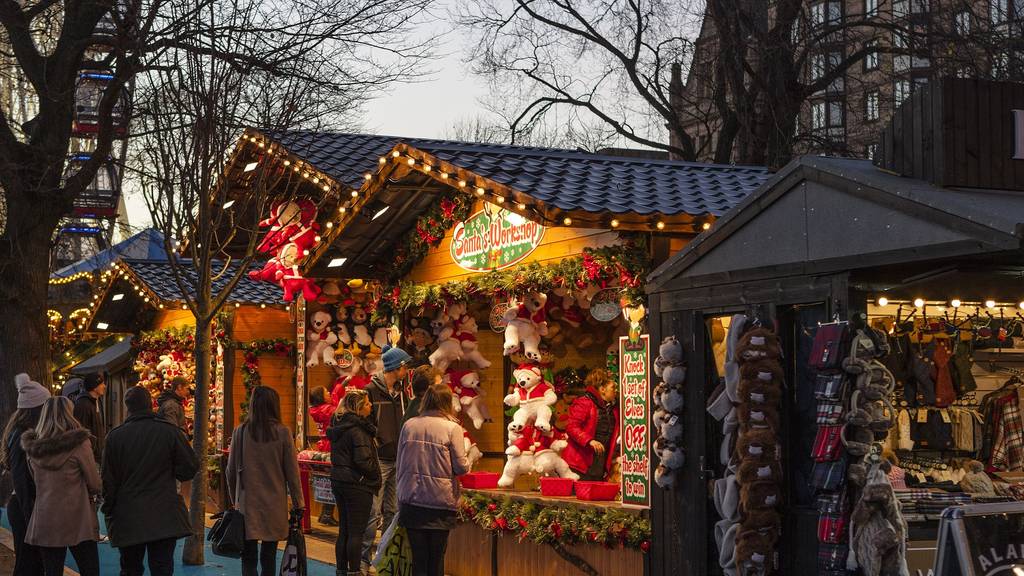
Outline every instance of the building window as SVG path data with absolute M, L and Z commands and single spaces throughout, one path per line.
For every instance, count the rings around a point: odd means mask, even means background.
M 821 54 L 816 54 L 811 57 L 810 73 L 812 82 L 821 78 L 825 75 L 826 65 L 825 55 Z
M 989 11 L 990 20 L 993 25 L 999 25 L 1007 22 L 1007 0 L 990 0 Z
M 813 27 L 822 26 L 828 24 L 835 24 L 840 22 L 842 17 L 842 7 L 839 1 L 835 0 L 827 0 L 810 6 L 810 20 Z
M 894 18 L 906 18 L 909 14 L 909 0 L 893 0 L 892 5 L 892 14 Z
M 907 80 L 896 80 L 894 87 L 894 98 L 896 106 L 898 106 L 904 102 L 910 94 L 910 82 Z
M 868 93 L 865 99 L 865 116 L 868 121 L 875 121 L 879 119 L 880 113 L 880 92 L 876 90 Z
M 865 149 L 865 157 L 869 160 L 873 161 L 876 159 L 878 148 L 878 144 L 868 144 Z
M 874 17 L 878 15 L 878 0 L 865 0 L 864 11 L 865 16 L 869 18 Z
M 927 13 L 929 10 L 929 0 L 910 0 L 910 7 L 912 13 Z
M 826 116 L 826 103 L 823 101 L 819 102 L 815 102 L 812 106 L 811 113 L 811 127 L 813 131 L 819 131 L 824 129 Z
M 865 47 L 869 50 L 865 53 L 864 62 L 864 70 L 867 71 L 875 70 L 879 68 L 879 63 L 878 40 L 872 40 L 865 43 Z
M 955 15 L 954 27 L 956 34 L 960 36 L 966 36 L 970 35 L 971 29 L 971 11 L 962 11 Z

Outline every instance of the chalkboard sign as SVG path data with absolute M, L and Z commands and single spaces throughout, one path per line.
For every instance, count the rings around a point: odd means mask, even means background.
M 336 504 L 332 488 L 330 476 L 318 475 L 313 474 L 311 478 L 313 490 L 313 499 L 317 502 L 324 504 Z
M 943 513 L 939 528 L 938 553 L 934 572 L 934 576 L 1018 576 L 1024 573 L 1024 502 L 981 504 L 950 508 Z

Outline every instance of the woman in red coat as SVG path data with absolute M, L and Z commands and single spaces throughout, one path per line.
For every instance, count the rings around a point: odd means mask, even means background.
M 569 410 L 569 418 L 567 427 L 568 443 L 561 455 L 572 470 L 580 475 L 582 481 L 601 481 L 608 477 L 616 455 L 620 431 L 619 410 L 617 405 L 618 391 L 616 382 L 610 378 L 609 373 L 601 368 L 590 371 L 585 381 L 586 393 L 574 400 Z
M 331 452 L 331 446 L 326 434 L 326 430 L 330 425 L 340 400 L 333 394 L 328 394 L 327 389 L 321 386 L 311 389 L 309 395 L 310 415 L 317 427 L 320 438 L 316 446 L 318 452 Z M 324 504 L 318 521 L 325 526 L 337 526 L 337 522 L 333 519 L 334 506 L 330 504 Z M 344 391 L 343 386 L 339 385 L 335 388 Z

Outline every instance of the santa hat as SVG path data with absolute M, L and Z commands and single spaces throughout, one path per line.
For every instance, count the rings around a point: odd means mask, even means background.
M 543 378 L 542 370 L 538 366 L 531 364 L 522 364 L 513 372 L 525 371 L 529 371 L 535 373 L 539 377 Z

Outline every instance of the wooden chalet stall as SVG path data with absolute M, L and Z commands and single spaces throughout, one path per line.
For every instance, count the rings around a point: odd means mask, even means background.
M 642 302 L 643 276 L 652 265 L 664 260 L 768 177 L 764 169 L 697 164 L 559 150 L 348 134 L 299 132 L 264 134 L 249 132 L 243 138 L 234 163 L 271 162 L 264 170 L 291 169 L 324 189 L 324 195 L 311 198 L 319 208 L 319 235 L 302 266 L 303 276 L 316 279 L 323 290 L 316 301 L 304 301 L 307 336 L 302 357 L 311 363 L 304 378 L 305 389 L 365 384 L 377 365 L 380 348 L 396 342 L 412 354 L 416 364 L 448 365 L 447 376 L 455 388 L 476 374 L 482 395 L 463 404 L 462 419 L 480 456 L 473 470 L 499 472 L 506 466 L 507 425 L 513 416 L 502 400 L 513 389 L 513 369 L 528 360 L 520 353 L 504 356 L 506 313 L 529 295 L 540 294 L 548 332 L 540 341 L 538 366 L 561 398 L 554 408 L 554 428 L 565 429 L 569 401 L 583 393 L 583 375 L 595 368 L 618 372 L 619 338 L 629 333 L 623 307 L 637 314 Z M 522 473 L 508 490 L 465 490 L 461 526 L 451 534 L 446 571 L 452 575 L 577 573 L 640 574 L 647 563 L 643 551 L 663 546 L 648 530 L 649 511 L 620 504 L 541 496 L 536 475 Z M 316 425 L 309 419 L 304 424 L 311 449 L 300 456 L 316 477 Z M 639 492 L 657 491 L 645 462 Z M 471 417 L 482 403 L 490 419 Z M 637 436 L 646 456 L 650 436 Z M 642 413 L 643 433 L 648 433 L 647 412 Z
M 687 459 L 676 489 L 651 511 L 655 537 L 665 540 L 650 553 L 651 574 L 722 574 L 728 561 L 743 562 L 732 555 L 726 535 L 737 522 L 740 534 L 753 530 L 754 516 L 732 516 L 713 495 L 724 494 L 734 471 L 729 462 L 743 462 L 742 440 L 725 433 L 716 400 L 729 389 L 726 349 L 740 321 L 752 329 L 772 328 L 781 344 L 784 381 L 774 437 L 781 459 L 781 498 L 773 502 L 782 524 L 756 528 L 778 537 L 768 558 L 777 557 L 774 574 L 822 574 L 830 561 L 845 568 L 849 531 L 822 529 L 821 503 L 835 494 L 852 509 L 861 493 L 855 476 L 828 471 L 850 470 L 861 461 L 849 442 L 841 452 L 820 451 L 833 414 L 843 423 L 859 381 L 851 378 L 846 387 L 831 387 L 827 354 L 811 354 L 824 339 L 834 338 L 836 354 L 850 355 L 852 339 L 874 327 L 876 339 L 888 340 L 889 353 L 880 346 L 872 356 L 891 373 L 894 389 L 886 398 L 894 426 L 874 427 L 875 448 L 906 474 L 889 475 L 909 528 L 903 535 L 910 574 L 930 574 L 935 560 L 938 517 L 943 508 L 966 503 L 1022 499 L 1024 460 L 1016 450 L 1007 454 L 991 446 L 1004 437 L 997 411 L 1016 405 L 1024 350 L 1021 309 L 1024 305 L 1024 161 L 1014 156 L 1013 118 L 1024 106 L 1021 86 L 958 80 L 946 81 L 915 94 L 882 137 L 886 150 L 879 168 L 861 160 L 809 157 L 795 160 L 649 276 L 650 330 L 654 341 L 673 334 L 683 342 L 687 364 L 685 447 Z M 980 491 L 963 482 L 978 460 L 994 483 L 994 491 Z M 984 94 L 993 107 L 962 106 Z M 752 404 L 739 394 L 737 411 Z M 739 481 L 740 500 L 745 502 L 747 485 Z M 840 402 L 842 414 L 824 409 Z M 844 430 L 844 437 L 854 439 L 857 430 Z
M 281 397 L 283 423 L 291 429 L 295 428 L 296 402 L 294 349 L 295 335 L 292 307 L 281 301 L 281 291 L 276 286 L 243 278 L 234 288 L 214 329 L 215 360 L 210 397 L 210 455 L 217 458 L 230 441 L 230 434 L 243 418 L 249 389 L 257 383 L 276 389 Z M 106 270 L 88 319 L 87 331 L 98 334 L 120 334 L 132 339 L 130 354 L 131 383 L 138 383 L 149 388 L 155 399 L 170 378 L 180 375 L 194 383 L 195 369 L 193 358 L 195 318 L 184 304 L 170 264 L 165 260 L 124 260 L 115 260 Z M 211 467 L 211 487 L 220 488 L 219 466 Z M 183 260 L 184 275 L 191 264 Z M 191 402 L 186 402 L 186 413 L 191 409 Z

